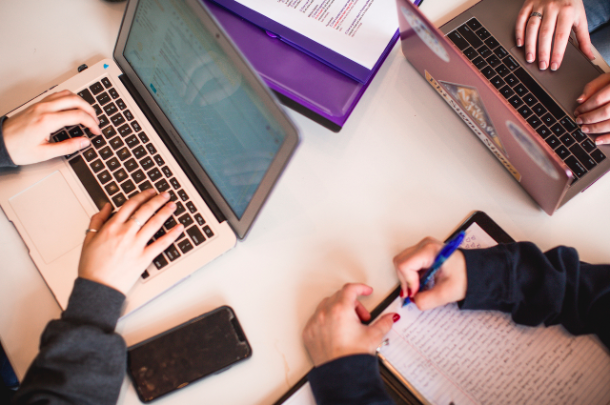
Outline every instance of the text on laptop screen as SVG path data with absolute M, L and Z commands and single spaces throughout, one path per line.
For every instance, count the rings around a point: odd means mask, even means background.
M 225 199 L 237 217 L 241 217 L 283 142 L 284 133 L 280 125 L 273 117 L 213 37 L 183 0 L 140 0 L 124 51 L 125 57 L 198 161 Z

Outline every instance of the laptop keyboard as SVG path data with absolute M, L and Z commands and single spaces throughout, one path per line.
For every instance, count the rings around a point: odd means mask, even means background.
M 101 135 L 96 136 L 82 126 L 66 127 L 51 135 L 56 143 L 73 137 L 86 136 L 90 138 L 91 146 L 79 152 L 65 157 L 96 205 L 100 210 L 108 201 L 112 204 L 115 211 L 130 198 L 147 189 L 154 188 L 159 192 L 167 191 L 177 206 L 176 210 L 153 237 L 149 243 L 163 236 L 166 232 L 179 223 L 184 224 L 185 230 L 171 246 L 153 260 L 156 269 L 161 270 L 207 240 L 214 237 L 214 233 L 169 168 L 114 87 L 108 78 L 104 78 L 77 93 L 94 107 L 100 122 Z M 146 270 L 141 277 L 146 279 L 153 275 Z
M 446 35 L 481 72 L 513 107 L 546 142 L 571 170 L 575 176 L 573 184 L 607 157 L 597 148 L 595 144 L 549 95 L 538 84 L 480 23 L 475 17 Z

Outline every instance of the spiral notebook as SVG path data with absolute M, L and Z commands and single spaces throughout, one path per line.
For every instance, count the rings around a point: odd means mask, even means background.
M 460 311 L 455 303 L 422 313 L 413 305 L 402 308 L 398 287 L 372 313 L 373 319 L 386 312 L 398 312 L 402 317 L 393 327 L 378 350 L 382 377 L 388 391 L 397 404 L 428 404 L 451 405 L 488 404 L 606 404 L 610 402 L 610 386 L 607 379 L 610 374 L 610 356 L 606 348 L 593 336 L 572 336 L 560 327 L 527 327 L 514 324 L 509 315 L 493 311 Z M 449 237 L 462 230 L 467 232 L 462 248 L 483 248 L 514 241 L 483 212 L 476 212 Z M 306 376 L 274 405 L 315 405 Z

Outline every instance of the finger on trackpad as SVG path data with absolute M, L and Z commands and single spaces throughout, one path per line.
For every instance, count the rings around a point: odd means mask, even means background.
M 9 202 L 45 262 L 50 263 L 76 247 L 82 244 L 90 218 L 76 197 L 63 176 L 59 171 L 54 173 L 20 193 L 11 198 Z

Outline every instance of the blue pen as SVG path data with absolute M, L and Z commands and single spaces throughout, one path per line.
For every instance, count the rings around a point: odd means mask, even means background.
M 424 275 L 420 280 L 420 290 L 423 290 L 428 283 L 433 277 L 447 259 L 455 252 L 462 242 L 465 236 L 465 232 L 461 231 L 452 238 L 443 248 L 436 257 L 434 262 L 432 266 L 428 269 Z M 408 305 L 411 301 L 409 297 L 406 297 L 403 302 L 402 307 Z

